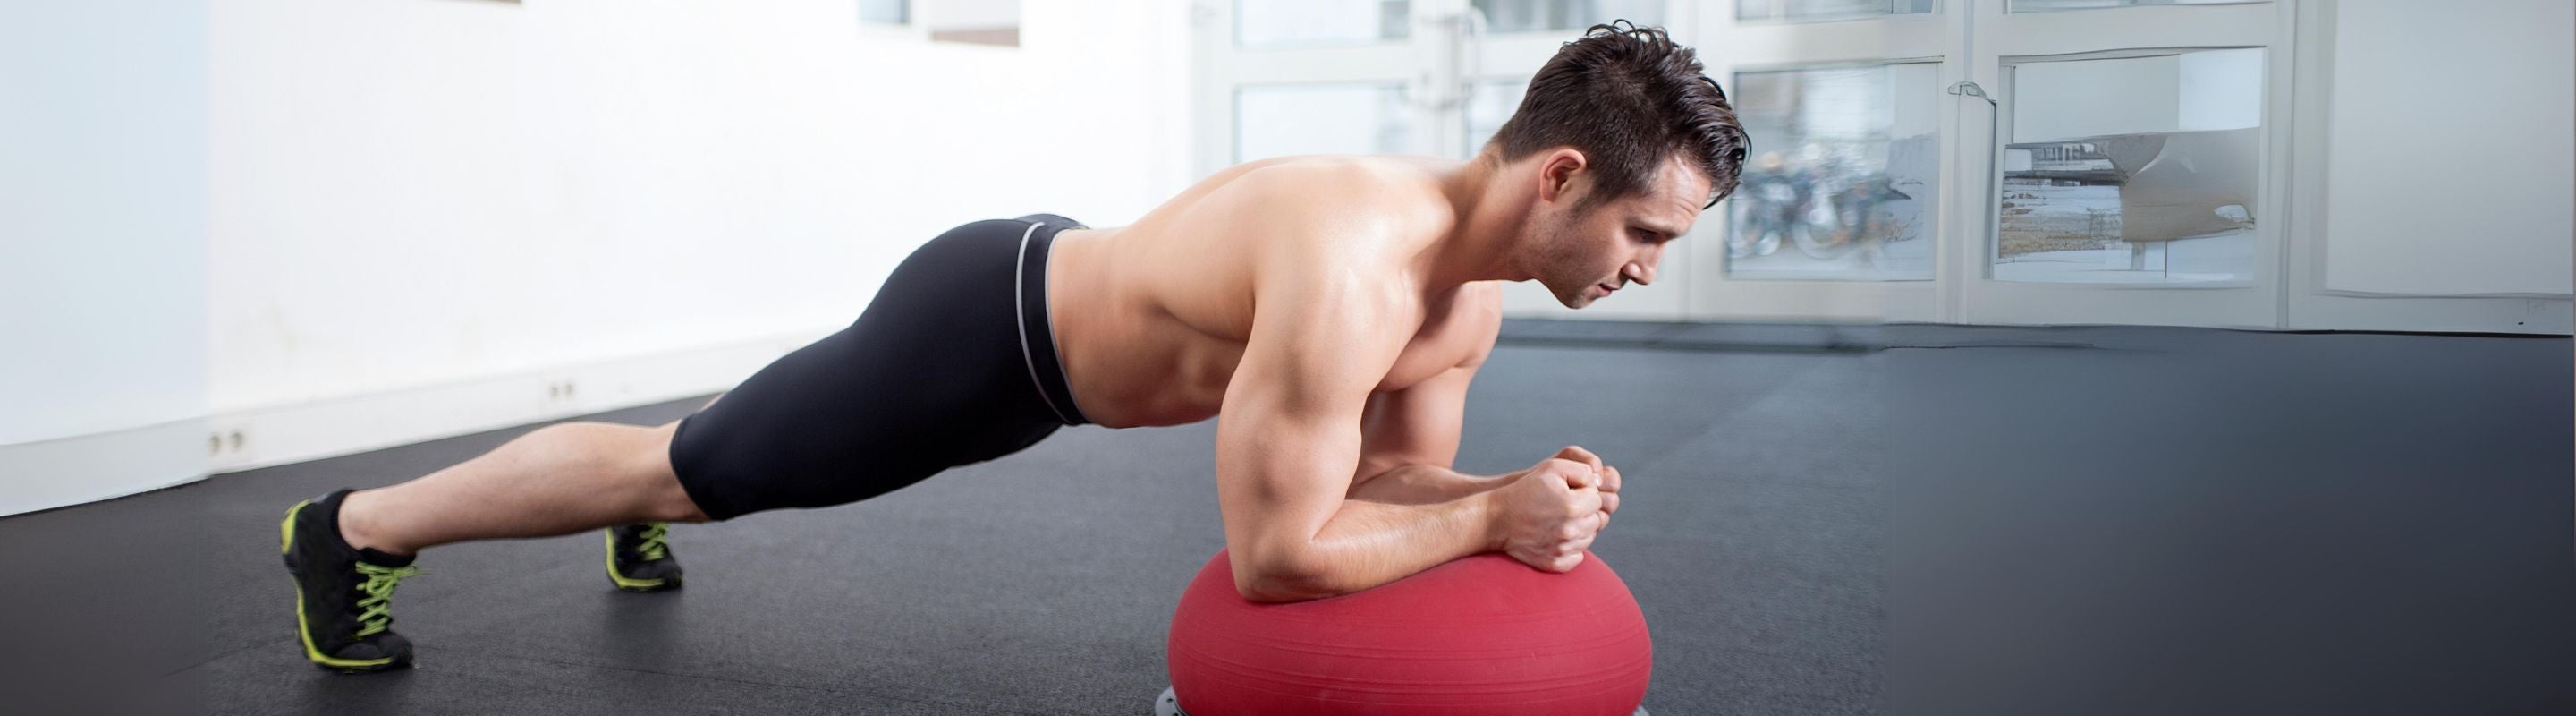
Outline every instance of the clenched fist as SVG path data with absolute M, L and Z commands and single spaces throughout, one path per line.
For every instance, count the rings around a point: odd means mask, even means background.
M 1540 570 L 1565 573 L 1580 564 L 1585 550 L 1609 522 L 1618 505 L 1619 476 L 1617 470 L 1604 464 L 1598 456 L 1578 446 L 1568 446 L 1490 493 L 1500 549 L 1513 558 Z

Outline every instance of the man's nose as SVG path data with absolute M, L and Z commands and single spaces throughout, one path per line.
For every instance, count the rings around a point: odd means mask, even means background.
M 1660 251 L 1641 257 L 1640 261 L 1631 264 L 1623 269 L 1623 273 L 1630 282 L 1641 285 L 1650 285 L 1655 277 L 1655 265 L 1659 262 Z

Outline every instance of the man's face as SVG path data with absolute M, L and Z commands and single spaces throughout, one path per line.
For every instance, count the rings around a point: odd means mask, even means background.
M 1590 175 L 1573 172 L 1568 191 L 1559 193 L 1556 201 L 1544 201 L 1533 217 L 1536 234 L 1530 272 L 1566 307 L 1580 309 L 1631 283 L 1651 284 L 1667 244 L 1688 232 L 1700 214 L 1711 184 L 1700 172 L 1677 155 L 1663 164 L 1655 180 L 1639 193 L 1598 203 L 1579 211 L 1573 209 L 1591 189 Z

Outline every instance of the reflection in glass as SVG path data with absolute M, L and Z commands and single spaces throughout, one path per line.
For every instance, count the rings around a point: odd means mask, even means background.
M 2135 58 L 2024 63 L 2012 67 L 2011 133 L 2004 149 L 1993 276 L 2002 280 L 2053 282 L 2194 282 L 2244 280 L 2252 278 L 2262 99 L 2263 51 L 2259 48 L 2200 51 Z
M 2205 5 L 2248 4 L 2269 1 L 2265 0 L 2010 0 L 2007 11 L 2016 13 L 2098 9 L 2120 7 L 2170 5 Z
M 1740 21 L 1780 21 L 1803 22 L 1843 20 L 1891 15 L 1926 14 L 1934 12 L 1936 0 L 1739 0 L 1736 6 L 1736 18 Z
M 1260 85 L 1239 87 L 1236 97 L 1236 162 L 1296 154 L 1375 153 L 1408 153 L 1409 120 L 1404 89 L 1400 84 L 1351 83 L 1347 84 Z
M 1464 114 L 1466 126 L 1464 152 L 1463 156 L 1472 156 L 1479 152 L 1516 110 L 1526 90 L 1527 78 L 1504 80 L 1479 80 L 1471 83 Z
M 1658 27 L 1665 24 L 1665 0 L 1473 0 L 1472 6 L 1483 13 L 1487 21 L 1487 32 L 1496 33 L 1581 30 L 1594 25 L 1624 19 L 1639 27 Z
M 1939 65 L 1909 63 L 1737 73 L 1731 94 L 1752 146 L 1736 193 L 1727 202 L 1727 275 L 1732 278 L 1871 280 L 1926 280 L 1933 275 L 1933 240 L 1937 208 Z
M 1409 36 L 1409 0 L 1237 0 L 1236 39 L 1239 47 L 1359 44 L 1404 39 Z

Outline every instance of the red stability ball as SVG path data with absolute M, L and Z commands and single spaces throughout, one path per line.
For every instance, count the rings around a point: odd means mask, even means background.
M 1561 574 L 1539 571 L 1498 553 L 1460 559 L 1370 590 L 1333 598 L 1286 604 L 1248 602 L 1236 592 L 1227 552 L 1221 550 L 1200 570 L 1180 600 L 1167 644 L 1167 660 L 1179 711 L 1192 716 L 1328 716 L 1362 714 L 1486 716 L 1629 716 L 1639 710 L 1652 670 L 1652 645 L 1643 615 L 1622 580 L 1596 556 L 1588 554 L 1576 569 Z

